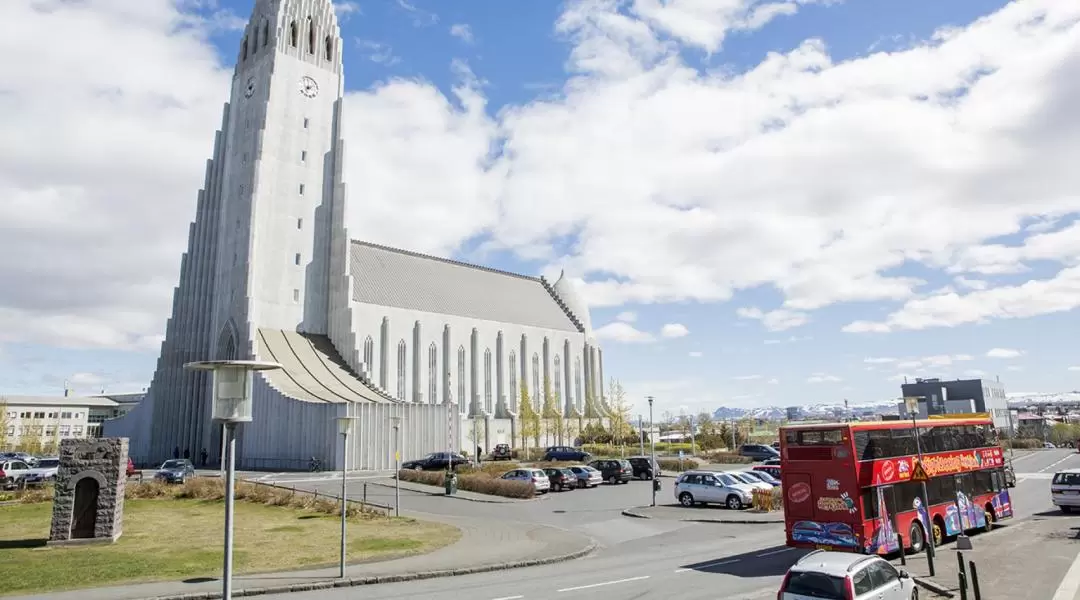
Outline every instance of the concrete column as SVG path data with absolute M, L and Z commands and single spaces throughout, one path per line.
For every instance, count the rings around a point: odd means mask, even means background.
M 480 405 L 480 397 L 479 374 L 482 358 L 479 351 L 478 332 L 477 328 L 473 328 L 471 333 L 470 348 L 470 361 L 469 368 L 471 401 L 469 415 L 474 416 L 481 414 Z
M 600 391 L 600 397 L 603 397 L 604 393 L 604 380 L 603 369 L 602 350 L 599 347 L 595 348 L 596 356 L 596 364 L 598 376 L 598 387 Z
M 496 344 L 495 367 L 495 378 L 496 400 L 495 414 L 504 419 L 507 412 L 507 401 L 505 385 L 505 380 L 506 373 L 504 357 L 504 339 L 503 332 L 499 331 L 497 335 Z
M 593 390 L 593 383 L 591 375 L 591 358 L 590 347 L 588 343 L 585 343 L 583 350 L 583 376 L 586 398 L 594 397 Z
M 380 332 L 379 367 L 379 378 L 378 385 L 384 390 L 388 390 L 388 380 L 390 349 L 390 322 L 388 317 L 384 317 L 382 321 Z
M 421 402 L 424 387 L 421 378 L 421 358 L 426 355 L 426 349 L 421 347 L 421 324 L 418 319 L 414 324 L 413 332 L 412 375 L 413 390 L 412 397 L 412 401 L 416 403 Z
M 542 375 L 540 383 L 540 390 L 541 410 L 543 410 L 547 398 L 546 397 L 549 385 L 554 385 L 552 378 L 550 347 L 549 339 L 545 336 L 542 343 L 541 368 Z
M 570 342 L 565 340 L 562 350 L 563 386 L 563 396 L 564 400 L 562 409 L 564 415 L 568 417 L 573 414 L 574 398 L 573 394 L 574 390 L 573 374 L 571 361 Z
M 448 402 L 452 399 L 460 403 L 463 399 L 453 398 L 452 381 L 451 376 L 453 365 L 451 358 L 452 356 L 452 343 L 450 326 L 448 324 L 444 326 L 442 338 L 442 350 L 443 380 L 442 385 L 444 402 Z
M 529 382 L 529 372 L 528 367 L 529 361 L 527 335 L 522 334 L 519 346 L 519 367 L 518 371 L 519 383 L 519 389 L 514 390 L 513 392 L 520 403 L 520 385 L 524 384 L 528 390 Z M 523 408 L 519 405 L 518 412 L 520 414 Z

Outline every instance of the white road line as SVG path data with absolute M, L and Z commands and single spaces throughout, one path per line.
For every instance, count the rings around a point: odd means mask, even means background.
M 1069 459 L 1074 456 L 1071 454 L 1063 458 L 1040 470 L 1039 472 L 1044 472 Z
M 784 548 L 763 553 L 755 556 L 758 557 L 763 557 L 777 554 L 790 551 L 795 548 Z
M 611 581 L 567 588 L 557 590 L 558 593 L 594 588 L 622 583 L 649 579 L 651 576 L 640 576 L 638 577 L 630 578 Z
M 1073 600 L 1080 589 L 1080 554 L 1079 553 L 1059 585 L 1059 587 L 1051 600 Z
M 739 559 L 729 559 L 727 560 L 723 560 L 702 564 L 692 568 L 682 568 L 675 570 L 675 573 L 679 573 L 698 570 L 715 566 L 719 566 L 739 562 Z
M 524 596 L 520 595 L 516 595 L 518 596 L 512 596 L 504 597 L 493 599 L 494 600 L 518 600 L 524 598 Z

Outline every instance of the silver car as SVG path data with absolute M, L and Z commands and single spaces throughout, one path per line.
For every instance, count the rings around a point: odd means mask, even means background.
M 765 480 L 756 473 L 740 471 L 730 471 L 726 473 L 746 484 L 747 484 L 759 489 L 770 490 L 775 486 L 773 484 Z
M 603 483 L 603 477 L 600 471 L 592 467 L 581 465 L 567 467 L 578 477 L 578 488 L 595 488 Z
M 674 487 L 674 495 L 682 506 L 691 507 L 697 504 L 705 505 L 710 503 L 721 504 L 730 509 L 738 510 L 753 504 L 752 490 L 756 488 L 751 484 L 745 483 L 727 473 L 704 471 L 692 471 L 681 474 Z
M 535 488 L 536 493 L 547 493 L 550 489 L 550 479 L 543 470 L 534 468 L 522 468 L 509 471 L 502 476 L 502 479 L 524 481 L 531 481 Z

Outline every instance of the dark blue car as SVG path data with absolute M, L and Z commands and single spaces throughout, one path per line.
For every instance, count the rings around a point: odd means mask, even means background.
M 551 446 L 546 449 L 543 461 L 580 462 L 585 462 L 589 459 L 591 455 L 583 450 L 568 446 Z

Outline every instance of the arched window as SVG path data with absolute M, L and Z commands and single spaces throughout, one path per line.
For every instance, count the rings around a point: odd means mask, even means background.
M 370 380 L 372 374 L 374 346 L 372 337 L 370 335 L 365 338 L 363 349 L 363 358 L 364 368 L 366 375 Z
M 584 398 L 582 388 L 581 363 L 580 357 L 575 359 L 574 375 L 575 381 L 576 404 L 580 411 L 583 406 Z
M 290 23 L 290 45 L 295 48 L 298 44 L 298 29 L 297 25 L 295 21 Z
M 314 25 L 312 20 L 309 16 L 307 20 L 308 38 L 308 54 L 315 54 L 315 30 Z
M 264 48 L 267 45 L 269 40 L 269 26 L 268 21 L 264 21 L 263 27 L 262 44 Z
M 397 349 L 397 399 L 404 401 L 406 392 L 406 344 L 404 339 L 400 339 Z
M 561 386 L 562 380 L 560 355 L 556 354 L 553 361 L 554 371 L 554 378 L 553 376 L 554 386 L 553 397 L 556 410 L 562 410 L 561 405 Z
M 325 59 L 329 61 L 333 59 L 333 41 L 331 36 L 327 36 L 325 39 L 324 49 L 325 53 Z
M 486 349 L 484 356 L 484 406 L 485 411 L 489 414 L 493 412 L 492 389 L 492 357 L 490 349 Z
M 245 61 L 248 56 L 248 37 L 244 37 L 242 44 L 242 55 L 241 62 Z
M 466 353 L 463 345 L 457 350 L 457 374 L 458 384 L 457 388 L 458 398 L 457 400 L 462 414 L 467 412 L 466 386 L 465 382 L 466 368 Z
M 538 354 L 534 353 L 532 360 L 532 389 L 531 398 L 534 410 L 540 411 L 540 396 L 541 392 L 540 383 L 540 363 Z
M 429 347 L 429 384 L 428 388 L 429 394 L 429 402 L 433 404 L 437 403 L 438 399 L 438 380 L 437 357 L 437 347 L 433 341 Z
M 510 398 L 510 407 L 511 411 L 516 411 L 520 392 L 517 376 L 517 368 L 515 351 L 511 351 L 508 358 L 509 362 L 509 383 L 508 394 Z

